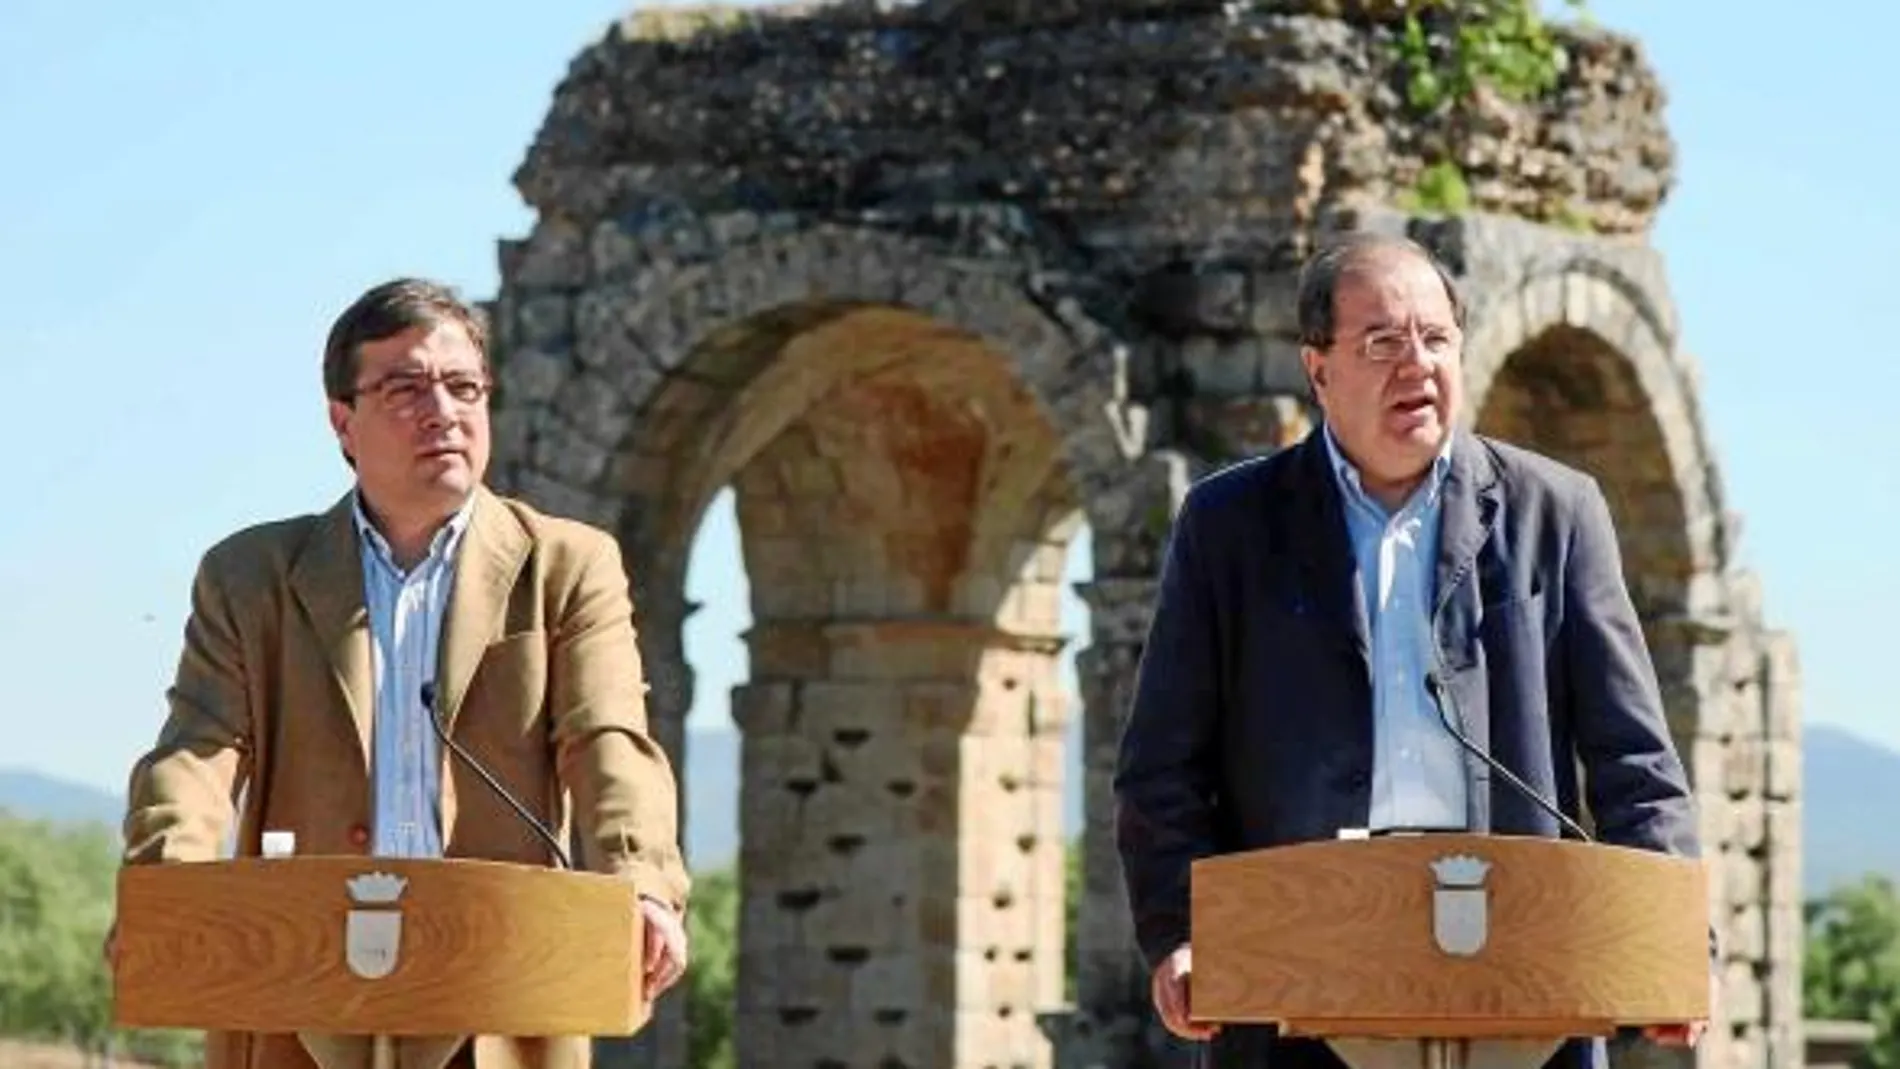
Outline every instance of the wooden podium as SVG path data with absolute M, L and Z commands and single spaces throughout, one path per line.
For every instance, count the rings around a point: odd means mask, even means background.
M 381 1060 L 398 1037 L 630 1035 L 651 1015 L 640 986 L 641 928 L 633 885 L 609 876 L 487 861 L 304 856 L 128 866 L 118 878 L 114 1019 L 118 1026 L 377 1037 Z
M 1192 1016 L 1201 1022 L 1272 1023 L 1284 1034 L 1324 1038 L 1353 1066 L 1537 1066 L 1567 1038 L 1611 1035 L 1625 1029 L 1708 1019 L 1710 955 L 1707 879 L 1703 862 L 1633 849 L 1552 839 L 1435 833 L 1315 842 L 1210 858 L 1194 863 L 1191 880 Z

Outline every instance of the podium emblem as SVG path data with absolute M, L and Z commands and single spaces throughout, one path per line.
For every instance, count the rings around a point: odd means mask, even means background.
M 1433 935 L 1439 949 L 1449 955 L 1464 957 L 1473 956 L 1483 948 L 1487 939 L 1488 915 L 1487 891 L 1483 885 L 1490 864 L 1480 858 L 1464 855 L 1451 855 L 1432 862 L 1431 866 L 1435 879 L 1433 902 Z
M 346 918 L 345 951 L 346 965 L 354 975 L 367 980 L 381 979 L 393 972 L 398 961 L 402 920 L 398 902 L 406 886 L 405 878 L 385 873 L 369 873 L 348 879 L 347 888 L 354 907 L 349 911 Z

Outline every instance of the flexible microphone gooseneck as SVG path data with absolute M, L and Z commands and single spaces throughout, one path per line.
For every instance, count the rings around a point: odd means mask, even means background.
M 1432 697 L 1441 723 L 1465 750 L 1479 759 L 1523 796 L 1551 815 L 1566 829 L 1584 841 L 1594 843 L 1594 838 L 1556 805 L 1527 784 L 1509 769 L 1471 741 L 1454 722 L 1462 723 L 1463 717 L 1447 684 L 1442 651 L 1434 637 L 1432 651 L 1434 663 L 1433 669 L 1426 673 L 1425 684 Z
M 420 697 L 428 721 L 437 738 L 487 785 L 553 852 L 563 869 L 571 870 L 573 866 L 568 855 L 556 837 L 479 762 L 453 739 L 441 723 L 435 708 L 435 689 L 433 683 L 424 683 L 421 688 Z

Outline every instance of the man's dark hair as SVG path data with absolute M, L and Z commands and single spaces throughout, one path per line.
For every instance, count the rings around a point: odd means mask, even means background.
M 1328 349 L 1335 341 L 1338 288 L 1342 280 L 1376 257 L 1395 253 L 1415 255 L 1430 265 L 1443 283 L 1453 312 L 1455 325 L 1463 331 L 1466 320 L 1466 308 L 1458 287 L 1448 268 L 1425 246 L 1409 238 L 1364 232 L 1351 232 L 1328 241 L 1302 268 L 1299 278 L 1297 302 L 1297 320 L 1300 344 L 1319 350 Z
M 484 318 L 480 312 L 462 301 L 451 287 L 425 279 L 399 278 L 379 284 L 365 292 L 337 317 L 329 333 L 323 354 L 323 377 L 325 392 L 332 401 L 349 402 L 355 397 L 357 376 L 360 371 L 360 345 L 387 338 L 416 327 L 431 327 L 445 323 L 460 324 L 481 356 L 485 368 L 488 362 L 488 337 Z

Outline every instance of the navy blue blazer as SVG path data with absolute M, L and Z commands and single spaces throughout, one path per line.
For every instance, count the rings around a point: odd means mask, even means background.
M 1175 521 L 1115 777 L 1118 843 L 1139 947 L 1151 969 L 1188 938 L 1189 863 L 1207 855 L 1324 839 L 1368 824 L 1373 743 L 1367 623 L 1340 497 L 1320 430 L 1290 448 L 1219 471 L 1192 487 Z M 1700 853 L 1691 788 L 1669 733 L 1655 672 L 1624 580 L 1616 535 L 1602 490 L 1591 476 L 1528 451 L 1460 431 L 1454 439 L 1444 496 L 1432 621 L 1447 685 L 1469 738 L 1576 820 L 1584 792 L 1599 841 L 1690 856 Z M 1470 828 L 1482 832 L 1556 837 L 1561 825 L 1470 756 Z M 1278 1039 L 1266 1028 L 1229 1026 L 1210 1046 L 1213 1065 L 1339 1069 L 1342 1063 L 1317 1042 Z M 1577 1066 L 1600 1061 L 1602 1044 L 1572 1043 L 1552 1063 Z

